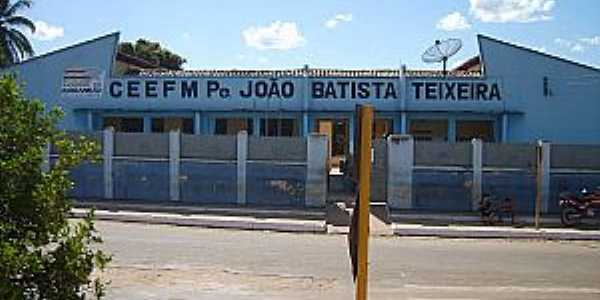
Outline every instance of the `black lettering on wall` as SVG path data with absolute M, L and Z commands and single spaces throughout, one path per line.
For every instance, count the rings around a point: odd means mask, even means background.
M 411 85 L 414 89 L 415 100 L 416 98 L 417 100 L 421 98 L 421 87 L 425 84 L 422 82 L 412 82 Z
M 144 82 L 144 87 L 145 85 L 144 91 L 146 99 L 147 98 L 154 98 L 158 97 L 158 93 L 157 88 L 158 82 L 155 80 L 149 80 Z
M 181 86 L 181 97 L 184 98 L 197 98 L 199 93 L 199 88 L 198 81 L 194 80 L 190 81 L 182 81 Z
M 127 82 L 127 96 L 132 98 L 135 97 L 140 97 L 140 93 L 139 89 L 140 85 L 140 81 L 136 80 L 132 80 Z
M 323 92 L 324 86 L 323 82 L 317 81 L 316 82 L 312 82 L 312 89 L 311 87 L 312 93 L 312 98 L 315 99 L 322 99 L 323 97 Z
M 176 82 L 173 80 L 165 80 L 163 83 L 163 96 L 164 98 L 168 98 L 169 92 L 174 91 Z
M 123 92 L 122 89 L 122 83 L 118 81 L 113 81 L 110 85 L 109 90 L 111 97 L 118 98 L 120 98 L 121 97 Z

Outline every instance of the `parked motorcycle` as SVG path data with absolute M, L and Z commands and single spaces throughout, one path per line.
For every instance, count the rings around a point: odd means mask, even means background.
M 562 192 L 559 197 L 559 205 L 561 208 L 561 221 L 564 226 L 574 226 L 580 223 L 582 219 L 600 216 L 600 187 L 598 187 L 593 191 L 589 191 L 585 188 L 578 193 Z

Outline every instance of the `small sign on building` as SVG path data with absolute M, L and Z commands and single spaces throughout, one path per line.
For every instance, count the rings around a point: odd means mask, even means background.
M 62 96 L 67 97 L 95 98 L 99 98 L 102 94 L 104 77 L 104 71 L 92 68 L 85 68 L 76 67 L 72 68 L 64 69 L 61 91 Z

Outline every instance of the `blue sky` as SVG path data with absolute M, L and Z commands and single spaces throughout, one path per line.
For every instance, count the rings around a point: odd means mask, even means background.
M 142 37 L 158 41 L 188 59 L 187 69 L 217 68 L 298 68 L 306 64 L 316 67 L 361 68 L 398 68 L 401 62 L 411 68 L 438 68 L 421 62 L 421 53 L 437 39 L 458 38 L 463 40 L 463 49 L 449 62 L 450 66 L 477 54 L 476 34 L 481 33 L 600 68 L 600 0 L 423 0 L 415 1 L 389 0 L 371 1 L 305 0 L 301 1 L 281 0 L 230 0 L 208 1 L 186 0 L 117 0 L 95 1 L 67 0 L 34 0 L 34 6 L 23 13 L 38 23 L 38 32 L 31 38 L 36 52 L 40 54 L 111 32 L 120 31 L 122 40 L 133 40 Z

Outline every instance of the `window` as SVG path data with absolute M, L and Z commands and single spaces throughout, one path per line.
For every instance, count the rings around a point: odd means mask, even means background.
M 253 120 L 248 118 L 217 118 L 215 121 L 215 135 L 235 135 L 241 131 L 246 131 L 249 135 L 253 134 Z
M 261 119 L 261 123 L 260 134 L 262 136 L 298 136 L 298 121 L 295 119 Z
M 421 119 L 419 120 L 410 120 L 410 126 L 409 133 L 413 136 L 415 140 L 422 141 L 448 141 L 448 135 L 447 137 L 448 127 L 448 120 L 431 120 Z
M 193 134 L 194 131 L 193 126 L 193 118 L 152 118 L 151 129 L 153 133 L 169 132 L 174 130 L 178 130 L 183 133 L 189 134 Z
M 105 117 L 103 120 L 103 128 L 112 127 L 117 132 L 143 132 L 143 118 L 116 117 Z
M 456 140 L 460 142 L 470 141 L 474 138 L 482 139 L 485 142 L 495 142 L 494 127 L 494 121 L 456 121 Z

